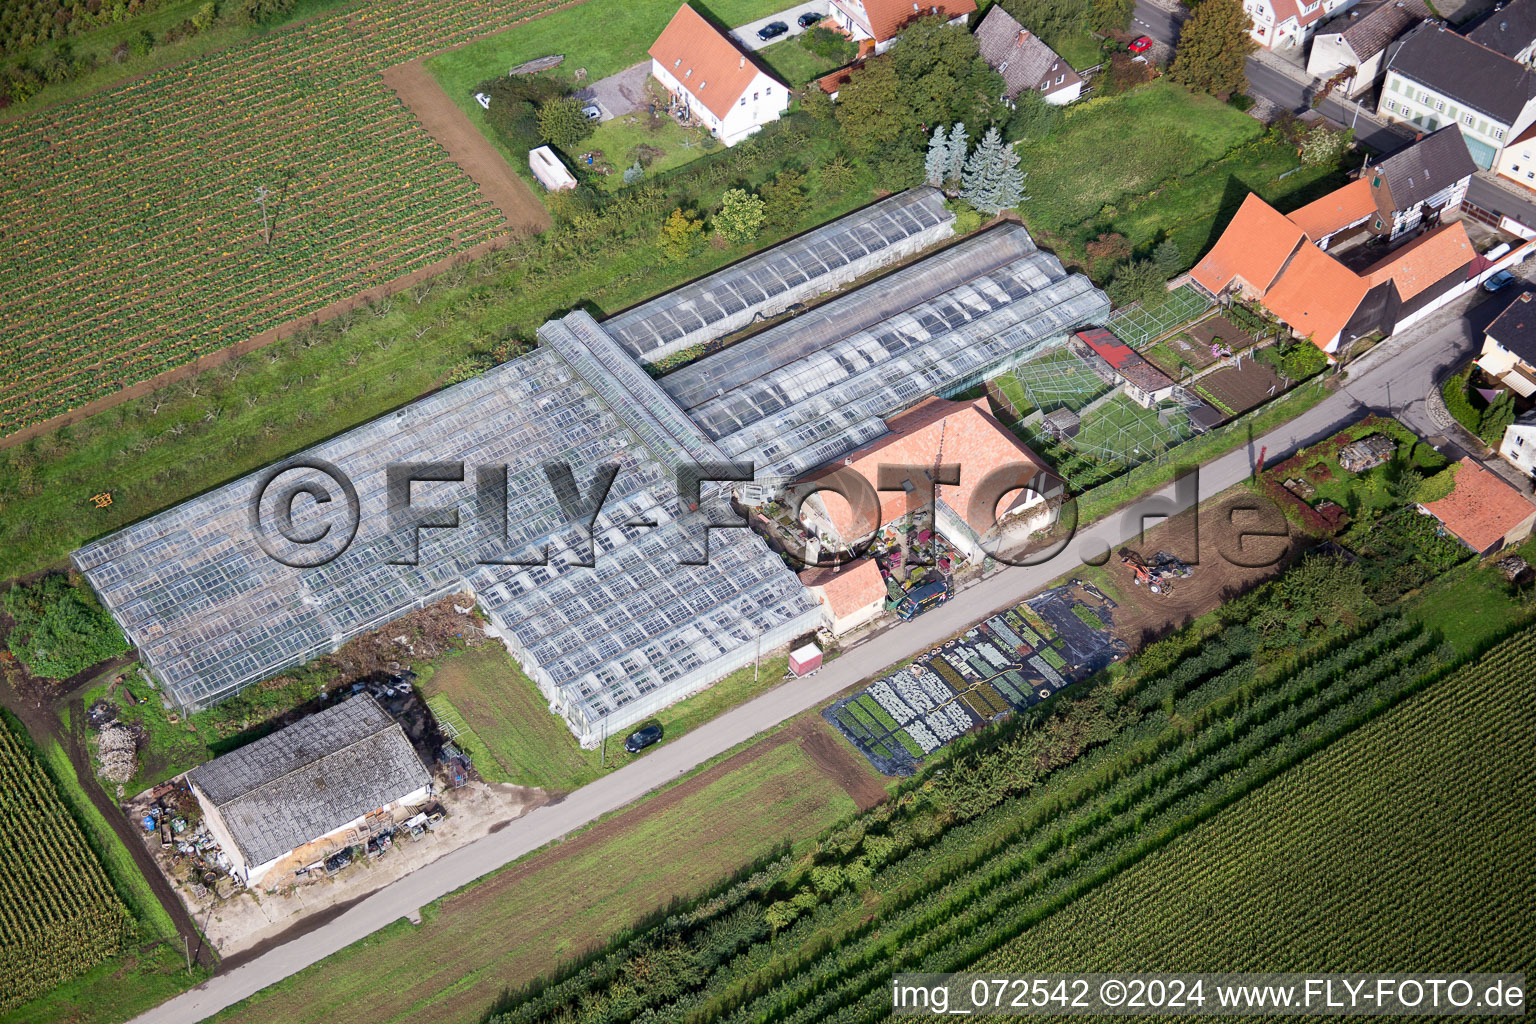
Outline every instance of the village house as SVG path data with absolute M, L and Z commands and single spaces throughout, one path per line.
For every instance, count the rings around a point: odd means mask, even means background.
M 1500 444 L 1499 454 L 1507 461 L 1523 472 L 1536 478 L 1536 409 L 1519 416 L 1506 430 Z
M 1521 64 L 1530 65 L 1536 60 L 1536 0 L 1512 0 L 1506 3 L 1501 2 L 1470 31 L 1466 33 L 1469 39 Z
M 1419 511 L 1437 518 L 1445 533 L 1459 541 L 1479 556 L 1486 556 L 1504 547 L 1522 542 L 1529 536 L 1536 521 L 1536 505 L 1505 480 L 1470 457 L 1464 457 L 1456 466 L 1453 490 L 1441 500 L 1418 504 Z
M 1385 81 L 1376 113 L 1390 121 L 1411 123 L 1429 132 L 1453 123 L 1459 127 L 1477 167 L 1490 170 L 1497 164 L 1500 152 L 1536 121 L 1536 72 L 1492 49 L 1460 35 L 1437 22 L 1426 20 L 1389 48 Z
M 1109 330 L 1101 328 L 1077 332 L 1075 337 L 1088 351 L 1088 359 L 1102 364 L 1133 401 L 1145 408 L 1152 408 L 1173 396 L 1175 385 L 1167 376 L 1126 345 Z
M 687 116 L 695 118 L 726 146 L 733 146 L 781 116 L 789 105 L 789 88 L 765 72 L 735 42 L 686 4 L 682 5 L 649 51 L 653 75 L 682 106 Z
M 981 540 L 990 535 L 1007 546 L 1055 523 L 1065 483 L 1047 469 L 1045 462 L 991 415 L 985 398 L 972 402 L 956 402 L 936 397 L 925 400 L 907 412 L 886 421 L 887 432 L 842 460 L 815 472 L 796 485 L 802 487 L 836 485 L 835 475 L 850 472 L 859 475 L 878 496 L 879 509 L 855 509 L 843 495 L 824 489 L 808 494 L 801 506 L 801 521 L 819 540 L 823 550 L 852 550 L 884 525 L 902 520 L 935 489 L 936 531 L 969 561 L 980 561 L 986 553 Z M 918 470 L 925 480 L 904 479 L 899 488 L 880 491 L 882 466 L 889 474 L 901 467 L 935 467 L 941 465 L 959 466 L 959 484 L 935 485 L 933 469 Z M 994 495 L 982 486 L 992 472 L 1003 469 L 1011 470 L 1016 483 L 1010 490 Z M 989 496 L 1009 502 L 987 507 Z
M 1244 0 L 1244 9 L 1251 21 L 1250 35 L 1260 47 L 1274 51 L 1287 51 L 1304 45 L 1327 18 L 1351 6 L 1351 0 Z
M 1477 170 L 1461 131 L 1448 125 L 1362 170 L 1359 179 L 1385 190 L 1385 208 L 1391 218 L 1374 229 L 1392 240 L 1424 223 L 1434 224 L 1442 214 L 1461 207 L 1471 177 Z
M 1001 5 L 992 8 L 975 31 L 982 58 L 1004 78 L 1006 99 L 1014 103 L 1022 92 L 1034 92 L 1054 105 L 1064 105 L 1080 98 L 1084 82 L 1074 69 L 1051 48 L 1012 17 Z
M 876 561 L 867 555 L 836 566 L 806 568 L 799 573 L 800 580 L 823 607 L 823 625 L 835 635 L 842 635 L 872 620 L 883 611 L 888 594 L 888 588 Z
M 431 777 L 398 723 L 366 692 L 338 703 L 189 771 L 185 778 L 203 811 L 205 823 L 230 861 L 230 872 L 253 888 L 266 877 L 280 878 L 363 840 L 371 822 L 392 823 L 400 810 L 424 803 L 433 791 Z
M 1536 393 L 1536 303 L 1532 303 L 1532 293 L 1527 291 L 1514 300 L 1486 329 L 1484 343 L 1476 363 L 1482 371 L 1522 397 L 1529 397 Z
M 1307 73 L 1325 82 L 1346 69 L 1354 69 L 1353 73 L 1338 83 L 1334 91 L 1352 99 L 1368 92 L 1382 79 L 1385 52 L 1390 44 L 1413 26 L 1433 15 L 1423 0 L 1362 0 L 1319 28 L 1314 36 L 1308 58 Z
M 1295 332 L 1331 354 L 1359 338 L 1378 332 L 1387 336 L 1410 317 L 1425 315 L 1458 289 L 1468 287 L 1470 270 L 1478 256 L 1460 220 L 1440 225 L 1395 248 L 1364 270 L 1352 270 L 1314 240 L 1314 234 L 1327 243 L 1350 225 L 1359 226 L 1370 220 L 1372 231 L 1387 231 L 1386 214 L 1378 221 L 1373 218 L 1384 181 L 1373 175 L 1362 178 L 1286 217 L 1250 193 L 1214 247 L 1191 271 L 1191 282 L 1217 299 L 1229 293 L 1260 302 Z
M 969 15 L 977 10 L 976 0 L 926 0 L 922 4 L 911 0 L 831 0 L 830 18 L 838 28 L 859 45 L 861 55 L 884 53 L 909 23 L 924 17 L 942 16 L 952 26 L 963 27 Z

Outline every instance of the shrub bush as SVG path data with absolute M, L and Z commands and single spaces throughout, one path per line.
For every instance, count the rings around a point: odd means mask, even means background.
M 36 676 L 51 679 L 65 679 L 128 650 L 128 644 L 116 625 L 87 590 L 61 574 L 49 574 L 33 584 L 15 587 L 4 595 L 4 607 L 15 623 L 7 641 L 8 649 Z

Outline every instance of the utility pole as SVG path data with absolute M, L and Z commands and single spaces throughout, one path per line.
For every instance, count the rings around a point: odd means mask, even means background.
M 267 200 L 269 191 L 265 185 L 256 187 L 253 204 L 261 207 L 263 218 L 263 238 L 266 245 L 270 246 L 270 228 L 268 215 Z

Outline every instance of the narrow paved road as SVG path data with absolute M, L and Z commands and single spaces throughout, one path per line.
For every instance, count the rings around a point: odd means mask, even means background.
M 373 894 L 325 924 L 175 998 L 138 1018 L 143 1024 L 188 1024 L 202 1019 L 306 967 L 473 880 L 535 850 L 681 776 L 707 760 L 816 705 L 892 663 L 920 654 L 995 610 L 1014 604 L 1078 564 L 1079 557 L 1116 549 L 1144 528 L 1136 511 L 1117 513 L 1086 530 L 1055 558 L 1038 566 L 1007 568 L 965 589 L 953 600 L 872 642 L 854 648 L 809 679 L 791 682 L 729 712 L 634 763 L 574 792 L 560 803 L 539 808 L 501 831 L 460 849 Z M 1249 476 L 1261 447 L 1271 461 L 1329 435 L 1369 411 L 1395 412 L 1417 431 L 1436 432 L 1423 409 L 1423 397 L 1439 375 L 1476 349 L 1484 326 L 1508 300 L 1497 296 L 1474 310 L 1470 320 L 1460 315 L 1469 303 L 1458 303 L 1409 336 L 1378 347 L 1357 361 L 1344 388 L 1298 418 L 1199 469 L 1199 495 L 1209 497 Z M 1172 485 L 1155 495 L 1165 515 L 1189 505 L 1176 499 Z

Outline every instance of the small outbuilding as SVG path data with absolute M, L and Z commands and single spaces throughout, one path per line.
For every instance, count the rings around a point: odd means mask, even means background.
M 837 566 L 807 568 L 799 573 L 800 580 L 822 607 L 824 625 L 835 635 L 842 635 L 874 619 L 883 609 L 887 594 L 886 584 L 874 559 L 862 557 Z
M 285 860 L 296 867 L 324 857 L 337 845 L 351 845 L 364 821 L 392 815 L 394 811 L 425 802 L 431 794 L 432 778 L 398 723 L 366 692 L 310 716 L 187 772 L 186 780 L 202 808 L 207 826 L 230 861 L 230 872 L 252 887 Z
M 1395 441 L 1383 434 L 1375 433 L 1358 439 L 1342 447 L 1339 452 L 1338 459 L 1341 468 L 1350 473 L 1361 473 L 1389 462 L 1394 457 L 1397 445 Z
M 530 168 L 536 179 L 549 191 L 574 189 L 578 183 L 575 178 L 552 149 L 547 146 L 541 146 L 529 151 L 529 162 Z
M 1478 555 L 1487 555 L 1506 546 L 1520 543 L 1529 536 L 1536 521 L 1536 504 L 1503 479 L 1470 457 L 1465 457 L 1457 465 L 1453 490 L 1443 499 L 1419 505 L 1420 510 L 1438 519 L 1446 533 L 1454 537 Z
M 1069 439 L 1077 435 L 1081 426 L 1081 420 L 1078 414 L 1069 408 L 1063 407 L 1045 415 L 1043 419 L 1043 428 L 1048 435 L 1057 440 Z

